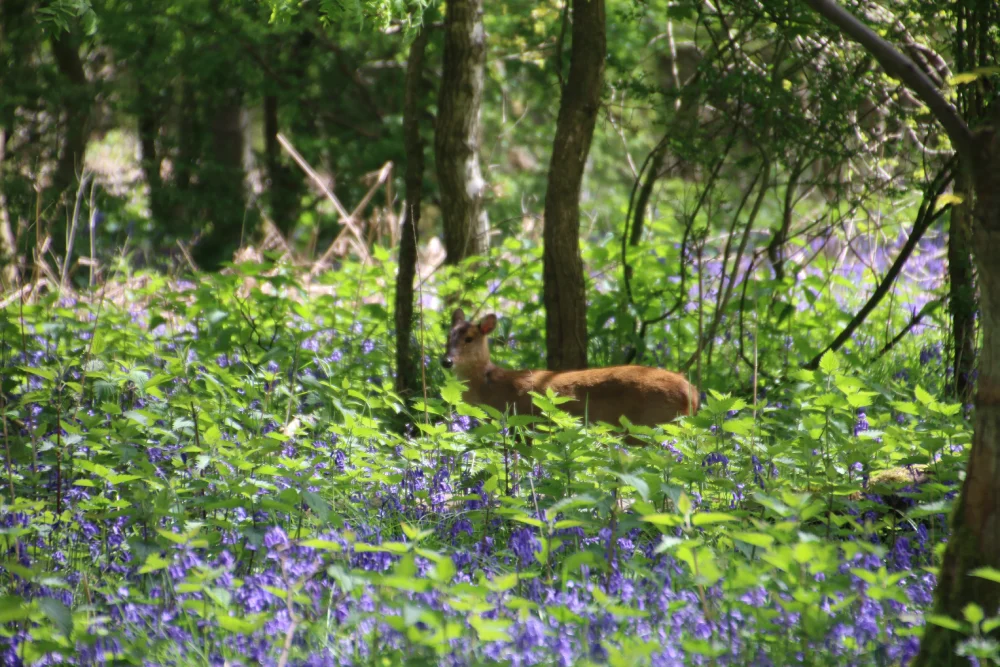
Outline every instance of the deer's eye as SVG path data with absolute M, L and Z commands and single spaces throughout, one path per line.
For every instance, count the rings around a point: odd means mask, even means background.
M 465 340 L 466 343 L 470 343 L 473 341 L 473 337 L 466 337 Z

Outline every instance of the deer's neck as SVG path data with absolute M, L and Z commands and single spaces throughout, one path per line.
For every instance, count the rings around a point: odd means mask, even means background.
M 496 393 L 497 383 L 503 384 L 507 372 L 490 361 L 483 365 L 468 369 L 459 374 L 459 378 L 468 385 L 464 395 L 466 402 L 475 403 L 488 402 L 488 397 Z

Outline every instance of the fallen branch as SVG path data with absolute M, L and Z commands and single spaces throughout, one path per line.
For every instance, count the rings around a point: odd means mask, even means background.
M 282 133 L 278 133 L 277 138 L 282 147 L 286 150 L 299 166 L 320 189 L 332 203 L 340 216 L 344 229 L 340 232 L 323 257 L 325 259 L 345 234 L 348 230 L 355 238 L 354 248 L 362 259 L 367 259 L 368 253 L 360 230 L 357 225 L 356 221 L 322 179 L 319 175 L 305 160 Z

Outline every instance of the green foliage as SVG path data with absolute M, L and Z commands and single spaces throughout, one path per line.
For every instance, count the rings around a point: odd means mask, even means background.
M 750 645 L 780 664 L 834 664 L 846 656 L 861 662 L 874 650 L 902 651 L 929 599 L 933 545 L 945 531 L 949 496 L 961 472 L 970 432 L 959 409 L 921 387 L 875 381 L 847 355 L 826 354 L 817 371 L 794 371 L 763 398 L 719 390 L 744 371 L 714 369 L 699 415 L 657 429 L 584 423 L 560 411 L 558 395 L 535 395 L 536 416 L 508 415 L 462 403 L 459 385 L 428 364 L 429 398 L 409 408 L 391 391 L 391 315 L 382 305 L 392 266 L 346 262 L 318 287 L 306 288 L 287 265 L 266 262 L 191 283 L 147 274 L 121 299 L 9 306 L 2 321 L 4 444 L 11 458 L 3 476 L 2 539 L 21 557 L 4 560 L 0 607 L 6 642 L 19 627 L 18 656 L 27 661 L 109 645 L 122 664 L 244 656 L 266 661 L 320 655 L 363 656 L 376 647 L 388 661 L 433 662 L 456 650 L 476 664 L 511 654 L 527 641 L 540 656 L 555 656 L 556 644 L 531 630 L 540 619 L 580 642 L 601 618 L 597 646 L 614 663 L 631 651 L 660 655 L 664 650 L 709 660 Z M 501 313 L 493 357 L 516 368 L 540 361 L 537 247 L 509 239 L 488 273 L 458 281 L 464 269 L 443 271 L 425 287 L 421 338 L 429 362 L 437 358 L 447 321 L 435 295 L 463 288 L 462 300 Z M 988 633 L 996 622 L 971 608 L 958 626 L 971 637 L 962 650 L 989 657 Z M 864 486 L 889 470 L 903 470 L 892 503 Z M 934 471 L 930 481 L 907 485 L 908 466 Z M 637 630 L 666 633 L 666 639 L 636 644 Z M 123 604 L 134 610 L 113 625 L 104 620 Z M 649 445 L 622 448 L 622 429 Z M 696 313 L 686 313 L 670 331 L 688 329 Z M 736 343 L 720 340 L 718 354 L 728 358 Z M 901 362 L 920 340 L 903 344 Z M 250 655 L 242 637 L 260 642 Z M 654 350 L 666 332 L 651 334 Z

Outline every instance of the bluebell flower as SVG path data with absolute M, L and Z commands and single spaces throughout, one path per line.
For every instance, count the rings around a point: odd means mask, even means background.
M 527 527 L 512 531 L 508 542 L 508 546 L 514 553 L 522 567 L 529 565 L 537 560 L 535 553 L 541 551 L 541 544 L 539 540 L 536 536 L 533 529 Z

